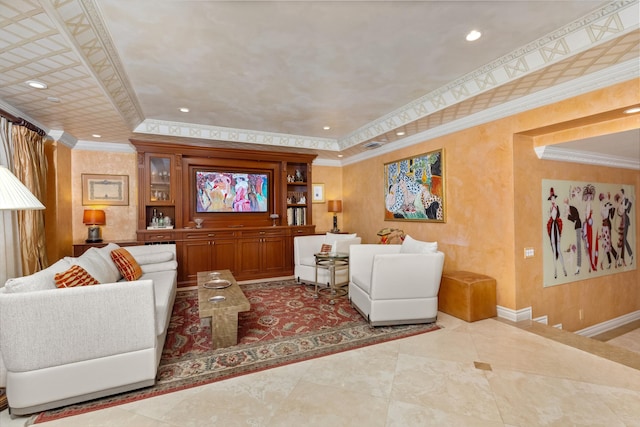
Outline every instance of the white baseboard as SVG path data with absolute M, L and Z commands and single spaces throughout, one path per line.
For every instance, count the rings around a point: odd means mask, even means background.
M 560 324 L 553 325 L 554 328 L 562 330 L 563 328 L 563 327 L 562 323 L 558 323 Z
M 515 310 L 497 305 L 497 313 L 498 317 L 506 319 L 515 322 L 526 320 L 532 320 L 532 311 L 531 307 L 524 308 L 519 310 Z
M 635 311 L 627 314 L 586 328 L 575 332 L 576 334 L 588 337 L 592 337 L 616 328 L 624 325 L 633 321 L 640 319 L 640 309 Z
M 546 315 L 532 319 L 533 321 L 547 325 L 548 325 L 548 316 Z

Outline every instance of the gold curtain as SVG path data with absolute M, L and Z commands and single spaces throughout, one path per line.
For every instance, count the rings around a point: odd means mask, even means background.
M 12 130 L 12 136 L 14 145 L 13 160 L 15 174 L 24 184 L 40 201 L 44 203 L 44 196 L 46 189 L 45 179 L 46 175 L 46 160 L 44 150 L 44 142 L 45 138 L 23 126 L 13 125 Z M 18 223 L 21 245 L 21 254 L 23 275 L 28 275 L 46 268 L 48 264 L 46 253 L 44 219 L 44 210 L 24 210 L 18 212 Z

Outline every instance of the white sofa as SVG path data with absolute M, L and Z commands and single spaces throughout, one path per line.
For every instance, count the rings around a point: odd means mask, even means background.
M 66 257 L 44 270 L 29 276 L 9 280 L 0 291 L 0 355 L 6 370 L 6 393 L 12 415 L 23 415 L 139 388 L 154 384 L 177 289 L 177 266 L 175 244 L 126 247 L 142 269 L 143 276 L 137 281 L 123 281 L 119 272 L 109 255 L 118 245 L 110 244 L 103 249 L 91 248 L 79 258 Z M 56 273 L 67 271 L 72 264 L 79 264 L 102 284 L 97 285 L 58 289 L 53 279 Z
M 437 251 L 437 243 L 418 242 L 407 236 L 403 244 L 391 245 L 367 244 L 350 246 L 350 265 L 349 298 L 352 304 L 369 322 L 373 326 L 435 322 L 437 318 L 438 304 L 438 294 L 444 262 L 444 253 Z M 422 249 L 414 249 L 422 245 Z
M 294 239 L 294 275 L 298 282 L 303 282 L 311 284 L 315 284 L 316 265 L 315 262 L 315 254 L 321 251 L 323 244 L 331 246 L 330 252 L 336 252 L 349 253 L 349 246 L 361 243 L 361 238 L 354 234 L 341 234 L 327 233 L 319 235 L 296 236 Z M 328 286 L 330 281 L 329 273 L 327 269 L 318 269 L 318 283 L 322 285 Z M 346 269 L 336 270 L 336 284 L 348 283 L 348 275 Z

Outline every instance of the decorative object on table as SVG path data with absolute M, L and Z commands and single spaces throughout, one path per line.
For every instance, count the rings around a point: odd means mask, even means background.
M 200 229 L 201 227 L 202 229 L 202 223 L 203 225 L 204 219 L 202 218 L 194 218 L 194 221 L 196 225 L 196 228 Z
M 323 203 L 325 202 L 324 191 L 324 184 L 322 183 L 316 183 L 312 184 L 312 203 Z
M 44 205 L 38 200 L 16 176 L 4 166 L 0 166 L 0 210 L 38 210 L 45 209 Z
M 406 235 L 403 230 L 399 229 L 391 228 L 382 228 L 377 234 L 380 238 L 380 244 L 401 244 L 404 240 Z
M 106 216 L 104 210 L 84 210 L 83 219 L 83 223 L 88 226 L 88 236 L 85 243 L 97 243 L 102 242 L 101 232 L 100 225 L 106 224 Z
M 384 197 L 385 209 L 384 220 L 403 221 L 419 221 L 446 222 L 445 191 L 444 148 L 434 151 L 384 164 Z
M 333 229 L 330 231 L 333 233 L 337 233 L 340 231 L 337 225 L 337 213 L 342 212 L 342 201 L 340 200 L 329 200 L 328 203 L 327 207 L 328 212 L 332 212 L 333 214 Z
M 129 205 L 129 177 L 126 175 L 102 175 L 82 174 L 82 205 L 117 205 L 124 206 Z
M 270 215 L 270 217 L 272 220 L 272 226 L 276 227 L 277 220 L 279 217 L 279 215 L 275 213 L 274 213 Z

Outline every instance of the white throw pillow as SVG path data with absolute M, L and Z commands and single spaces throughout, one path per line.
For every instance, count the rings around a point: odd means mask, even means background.
M 88 273 L 102 284 L 107 283 L 114 283 L 118 281 L 121 275 L 113 270 L 114 262 L 108 262 L 100 253 L 98 248 L 91 248 L 77 258 L 65 257 L 72 265 L 79 265 Z
M 70 268 L 71 264 L 65 259 L 62 259 L 45 269 L 28 276 L 8 279 L 5 285 L 5 291 L 8 293 L 13 293 L 37 291 L 41 290 L 56 289 L 54 277 L 57 273 L 63 272 Z
M 137 262 L 140 266 L 148 264 L 164 263 L 165 262 L 172 261 L 174 258 L 173 253 L 168 251 L 163 252 L 158 252 L 145 254 L 141 254 L 137 255 L 133 254 L 132 255 Z
M 427 253 L 433 253 L 437 252 L 438 248 L 437 242 L 425 242 L 416 240 L 412 238 L 408 235 L 406 235 L 400 249 L 400 253 L 414 254 Z
M 116 277 L 115 281 L 121 280 L 122 276 L 116 265 L 113 261 L 110 255 L 112 251 L 120 248 L 120 246 L 114 243 L 109 243 L 104 247 L 98 248 L 98 252 L 101 256 L 107 263 L 112 273 L 112 277 Z
M 357 233 L 351 234 L 339 234 L 328 232 L 327 231 L 325 238 L 325 243 L 330 244 L 335 241 L 342 240 L 352 239 L 356 237 L 357 237 Z

